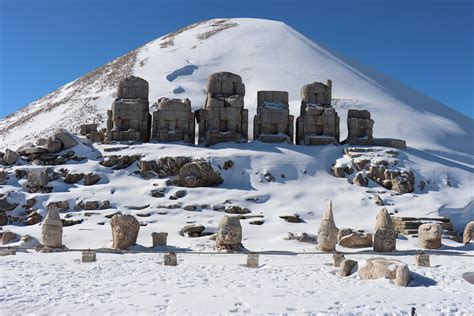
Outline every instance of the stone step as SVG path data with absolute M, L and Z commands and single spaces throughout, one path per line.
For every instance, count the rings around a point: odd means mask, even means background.
M 407 221 L 397 224 L 394 226 L 400 229 L 418 229 L 418 227 L 422 224 L 426 223 L 427 222 L 411 221 Z M 452 223 L 440 222 L 442 223 L 436 223 L 434 224 L 439 224 L 442 228 L 443 229 L 451 231 L 454 231 L 454 227 Z
M 450 218 L 442 217 L 409 217 L 395 216 L 391 216 L 391 218 L 394 223 L 397 222 L 416 221 L 428 221 L 441 222 L 448 223 L 450 222 Z

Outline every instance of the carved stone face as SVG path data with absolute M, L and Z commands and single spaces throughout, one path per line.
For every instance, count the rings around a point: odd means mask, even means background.
M 419 226 L 418 233 L 419 243 L 422 248 L 431 249 L 436 249 L 441 247 L 441 236 L 442 230 L 440 225 L 436 224 L 424 224 Z
M 219 223 L 216 241 L 216 245 L 218 249 L 236 249 L 241 246 L 242 238 L 242 228 L 239 219 L 236 217 L 231 217 L 227 216 L 222 219 Z
M 139 222 L 133 216 L 129 215 L 115 215 L 112 219 L 111 223 L 112 227 L 113 243 L 113 248 L 117 249 L 126 250 L 132 245 L 136 243 L 137 238 L 139 230 Z
M 374 235 L 374 242 L 373 247 L 374 251 L 381 252 L 391 252 L 395 250 L 396 248 L 396 240 L 397 232 L 393 230 L 387 229 L 377 229 Z
M 317 241 L 318 241 L 318 245 L 321 251 L 334 251 L 337 243 L 337 238 L 338 230 L 336 229 L 323 229 L 318 232 Z

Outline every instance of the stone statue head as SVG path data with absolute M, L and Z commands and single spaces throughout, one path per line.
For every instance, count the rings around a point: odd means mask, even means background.
M 229 248 L 231 249 L 240 247 L 242 240 L 242 228 L 238 217 L 224 216 L 219 223 L 218 228 L 216 242 L 217 248 Z

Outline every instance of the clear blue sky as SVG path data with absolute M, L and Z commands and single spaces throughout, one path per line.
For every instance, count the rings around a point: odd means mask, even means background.
M 299 1 L 295 0 L 251 1 L 244 0 L 226 1 L 211 0 L 195 1 L 91 0 L 0 0 L 0 118 L 53 91 L 62 85 L 123 54 L 166 33 L 200 20 L 222 17 L 250 17 L 280 20 L 317 42 L 393 77 L 469 116 L 474 118 L 473 76 L 474 68 L 473 55 L 473 0 L 365 0 Z

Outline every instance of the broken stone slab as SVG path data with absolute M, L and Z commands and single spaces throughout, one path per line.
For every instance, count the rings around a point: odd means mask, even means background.
M 17 234 L 13 232 L 9 231 L 4 231 L 6 232 L 0 232 L 0 237 L 2 246 L 3 245 L 5 245 L 9 243 L 14 242 L 20 239 L 20 236 Z
M 82 262 L 85 263 L 92 262 L 96 262 L 96 251 L 92 250 L 88 249 L 90 250 L 82 251 Z
M 304 222 L 298 214 L 295 214 L 291 215 L 283 215 L 279 216 L 280 218 L 285 220 L 286 222 L 293 223 L 300 223 Z
M 48 211 L 54 208 L 58 210 L 58 212 L 65 212 L 69 210 L 69 204 L 67 200 L 64 200 L 60 201 L 52 201 L 48 203 L 47 207 Z
M 225 213 L 232 214 L 237 214 L 241 215 L 251 213 L 251 211 L 247 208 L 243 208 L 237 205 L 228 205 L 224 210 Z
M 62 148 L 65 149 L 69 149 L 75 147 L 79 143 L 75 140 L 74 136 L 64 129 L 59 129 L 55 131 L 54 137 L 62 143 Z
M 407 287 L 411 279 L 410 272 L 407 265 L 399 260 L 391 259 L 386 259 L 381 257 L 369 258 L 359 269 L 358 272 L 360 278 L 364 280 L 384 278 L 388 279 L 392 282 L 397 285 Z
M 200 237 L 202 232 L 205 230 L 205 226 L 203 225 L 187 225 L 183 227 L 180 232 L 181 234 L 182 235 L 186 237 Z
M 49 180 L 47 169 L 32 169 L 28 171 L 27 176 L 27 186 L 31 188 L 40 188 L 44 187 L 48 184 Z
M 425 253 L 415 254 L 415 262 L 416 266 L 423 267 L 430 267 L 430 256 L 427 254 Z
M 351 232 L 350 234 L 345 236 L 341 237 L 339 241 L 339 245 L 348 248 L 359 248 L 372 247 L 373 245 L 373 236 L 372 234 L 356 232 Z
M 176 253 L 172 252 L 169 253 L 165 254 L 164 253 L 163 260 L 163 264 L 167 266 L 177 266 L 177 257 Z
M 83 173 L 73 173 L 69 172 L 69 174 L 68 172 L 64 178 L 64 182 L 68 184 L 74 184 L 78 182 L 83 179 L 84 175 Z
M 6 212 L 14 210 L 18 205 L 18 203 L 10 202 L 9 199 L 9 195 L 8 193 L 6 194 L 0 194 L 0 211 L 2 212 Z
M 253 253 L 247 255 L 247 267 L 250 268 L 258 268 L 259 266 L 259 254 Z
M 166 232 L 154 232 L 151 234 L 152 238 L 152 243 L 153 247 L 166 246 L 167 246 L 167 239 L 168 233 Z

